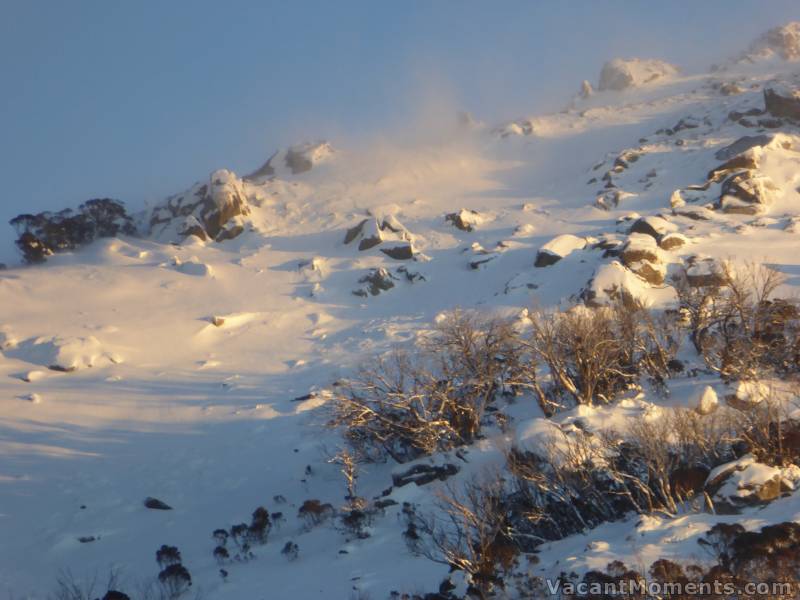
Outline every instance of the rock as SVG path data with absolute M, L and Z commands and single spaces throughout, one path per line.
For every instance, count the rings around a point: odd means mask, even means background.
M 712 499 L 715 511 L 719 514 L 737 514 L 744 508 L 768 503 L 779 497 L 784 488 L 781 470 L 756 462 L 752 455 L 748 455 L 736 461 L 719 466 L 710 473 L 705 485 L 705 490 Z
M 648 235 L 656 239 L 663 235 L 676 230 L 676 226 L 660 216 L 648 216 L 637 219 L 630 228 L 628 233 L 638 233 Z
M 42 398 L 40 394 L 34 393 L 29 393 L 21 396 L 22 399 L 27 401 L 33 404 L 39 404 L 42 402 Z
M 461 209 L 459 212 L 451 213 L 446 215 L 445 220 L 452 223 L 457 228 L 466 232 L 471 232 L 484 220 L 477 211 L 465 209 Z
M 131 600 L 128 595 L 118 591 L 114 590 L 110 590 L 104 595 L 102 600 Z
M 308 172 L 316 165 L 326 162 L 336 153 L 328 142 L 321 141 L 299 144 L 275 153 L 258 169 L 244 177 L 243 181 L 253 181 L 276 175 L 296 175 Z
M 225 322 L 225 318 L 220 316 L 212 316 L 211 318 L 211 322 L 215 327 L 219 327 L 223 326 Z
M 718 89 L 722 95 L 727 96 L 739 95 L 745 91 L 741 86 L 734 82 L 725 82 L 720 85 Z
M 363 288 L 353 291 L 354 294 L 365 297 L 368 295 L 376 296 L 382 292 L 391 289 L 395 286 L 394 282 L 396 279 L 389 271 L 384 268 L 373 269 L 373 270 L 358 280 L 359 283 L 366 284 Z
M 670 233 L 665 235 L 658 240 L 658 246 L 664 250 L 673 250 L 683 246 L 688 242 L 687 238 L 683 235 L 679 233 Z
M 686 276 L 687 282 L 690 287 L 717 287 L 725 284 L 725 277 L 716 261 L 712 258 L 696 256 L 691 256 L 688 261 L 688 265 L 686 269 Z
M 625 266 L 648 283 L 652 285 L 663 285 L 666 275 L 666 266 L 659 263 L 653 263 L 645 261 L 640 261 Z
M 772 180 L 766 176 L 756 176 L 746 172 L 734 174 L 722 183 L 719 205 L 724 212 L 728 213 L 753 215 L 760 212 L 771 203 L 778 189 Z
M 149 509 L 156 510 L 172 510 L 172 507 L 160 500 L 156 498 L 152 497 L 147 497 L 144 501 L 144 506 Z
M 112 237 L 120 235 L 134 235 L 136 231 L 133 220 L 127 213 L 123 203 L 109 198 L 90 200 L 80 205 L 77 210 L 66 209 L 56 213 L 21 214 L 10 221 L 19 236 L 15 242 L 27 263 L 41 263 L 49 256 L 59 252 L 72 251 L 99 238 Z
M 542 246 L 537 253 L 534 267 L 544 267 L 549 266 L 557 262 L 574 251 L 584 249 L 587 243 L 586 239 L 570 234 L 563 234 L 554 238 Z
M 727 146 L 717 151 L 714 156 L 718 160 L 728 161 L 738 155 L 743 153 L 751 148 L 764 146 L 768 144 L 773 140 L 774 136 L 766 134 L 752 136 L 743 136 Z
M 414 258 L 414 251 L 412 245 L 409 243 L 389 248 L 381 248 L 381 252 L 382 252 L 391 258 L 397 260 L 408 260 Z
M 675 208 L 674 207 L 673 214 L 697 221 L 705 221 L 712 220 L 714 216 L 714 212 L 703 206 L 688 206 Z
M 764 97 L 766 110 L 775 117 L 786 118 L 800 122 L 800 90 L 796 89 L 791 89 L 784 86 L 777 86 L 770 88 L 764 88 Z
M 411 236 L 402 224 L 394 216 L 389 216 L 380 220 L 375 218 L 365 219 L 353 227 L 347 230 L 344 240 L 344 244 L 350 244 L 359 239 L 358 251 L 365 251 L 375 247 L 381 244 L 385 241 L 393 241 L 404 242 L 403 246 L 410 245 Z
M 149 223 L 151 233 L 157 237 L 171 239 L 178 235 L 182 240 L 189 236 L 195 236 L 202 240 L 210 239 L 220 242 L 237 236 L 244 231 L 241 218 L 250 214 L 243 183 L 233 172 L 222 169 L 212 173 L 207 183 L 196 185 L 185 193 L 171 197 L 163 204 L 155 207 L 151 212 Z
M 638 233 L 632 233 L 628 237 L 620 256 L 624 265 L 629 267 L 634 263 L 644 261 L 652 263 L 661 263 L 661 252 L 655 239 L 649 235 Z
M 758 381 L 739 381 L 736 387 L 735 393 L 727 395 L 725 397 L 727 404 L 741 411 L 748 411 L 770 397 L 771 393 L 770 387 L 766 384 Z
M 392 475 L 393 485 L 396 487 L 402 487 L 410 483 L 414 483 L 418 486 L 422 486 L 437 480 L 443 481 L 459 472 L 459 466 L 449 463 L 440 466 L 436 466 L 421 464 L 416 465 L 400 473 Z
M 715 182 L 719 181 L 724 177 L 734 172 L 754 170 L 758 168 L 758 163 L 755 154 L 752 149 L 731 158 L 721 165 L 711 170 L 707 175 L 707 180 L 711 182 Z
M 603 66 L 600 76 L 598 91 L 613 90 L 620 91 L 630 88 L 637 87 L 676 75 L 678 71 L 676 67 L 661 60 L 649 59 L 622 59 L 618 58 L 608 62 Z
M 674 190 L 670 197 L 670 207 L 674 209 L 676 208 L 685 206 L 687 204 L 683 198 L 680 190 Z
M 715 411 L 719 405 L 719 401 L 716 393 L 712 387 L 707 385 L 690 400 L 690 405 L 699 415 L 707 415 Z

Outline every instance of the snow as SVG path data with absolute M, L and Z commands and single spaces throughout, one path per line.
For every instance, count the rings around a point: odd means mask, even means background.
M 166 543 L 178 546 L 204 598 L 261 598 L 266 585 L 296 599 L 348 597 L 355 586 L 379 600 L 392 591 L 435 591 L 448 569 L 409 553 L 402 538 L 402 501 L 430 510 L 443 483 L 397 488 L 386 497 L 399 502 L 377 517 L 368 539 L 348 539 L 332 522 L 306 531 L 296 512 L 307 498 L 343 506 L 345 491 L 338 467 L 326 461 L 342 440 L 322 425 L 333 385 L 377 354 L 408 345 L 429 332 L 438 317 L 459 306 L 515 317 L 528 308 L 565 308 L 580 300 L 599 305 L 622 290 L 654 308 L 673 308 L 676 296 L 668 275 L 686 264 L 691 275 L 711 274 L 720 263 L 766 262 L 788 276 L 781 293 L 796 293 L 800 263 L 793 225 L 800 216 L 800 138 L 789 123 L 752 148 L 732 147 L 741 137 L 766 135 L 727 117 L 730 112 L 763 107 L 762 88 L 787 75 L 747 70 L 736 77 L 744 92 L 721 96 L 711 75 L 683 76 L 659 61 L 616 61 L 613 66 L 629 87 L 622 93 L 587 93 L 562 113 L 521 117 L 497 128 L 472 127 L 430 136 L 415 145 L 383 142 L 367 148 L 316 142 L 280 150 L 255 173 L 242 178 L 223 168 L 181 194 L 189 200 L 206 184 L 216 208 L 243 198 L 246 210 L 229 221 L 244 228 L 239 237 L 221 242 L 177 235 L 188 225 L 200 224 L 199 213 L 173 215 L 166 199 L 155 213 L 162 220 L 140 238 L 100 240 L 76 252 L 55 255 L 43 265 L 0 270 L 0 350 L 0 537 L 15 543 L 0 545 L 0 595 L 31 600 L 46 598 L 61 568 L 81 577 L 119 565 L 132 585 L 156 574 L 155 549 Z M 503 463 L 502 450 L 513 444 L 540 452 L 579 429 L 624 431 L 631 419 L 656 419 L 672 405 L 711 412 L 725 386 L 704 371 L 690 348 L 680 357 L 699 371 L 674 376 L 665 396 L 648 389 L 603 407 L 580 406 L 547 420 L 528 396 L 503 407 L 510 420 L 507 430 L 492 429 L 477 445 L 430 460 L 460 466 L 452 485 Z M 543 546 L 535 574 L 603 567 L 616 557 L 633 565 L 665 557 L 691 558 L 699 552 L 698 538 L 722 517 L 688 507 L 676 517 L 633 517 Z M 227 582 L 220 579 L 210 532 L 244 520 L 261 504 L 287 518 L 249 563 L 229 565 Z M 770 199 L 765 219 L 719 211 L 720 183 L 704 187 L 708 173 L 735 151 L 756 157 L 755 182 Z M 800 497 L 794 494 L 737 516 L 748 529 L 800 517 Z M 379 497 L 390 485 L 394 464 L 365 464 L 358 488 L 365 498 Z M 384 268 L 396 285 L 378 296 L 354 297 L 360 278 Z M 648 254 L 667 277 L 655 286 L 633 272 L 650 260 L 625 263 L 617 253 L 627 250 Z M 651 235 L 627 232 L 640 216 L 665 241 L 672 238 L 686 242 L 664 250 Z M 749 458 L 738 463 L 748 484 L 772 475 Z M 394 261 L 379 249 L 413 243 L 414 258 Z M 736 395 L 763 399 L 765 384 L 742 383 Z M 141 504 L 148 495 L 166 501 L 173 511 L 150 511 Z M 289 563 L 279 550 L 290 540 L 300 545 L 299 559 Z M 613 189 L 620 204 L 598 208 L 593 201 Z M 545 268 L 533 268 L 539 250 L 561 259 Z M 632 149 L 639 157 L 614 173 L 615 159 Z M 453 212 L 473 228 L 463 232 L 444 219 Z M 343 243 L 349 230 L 363 221 L 365 226 L 349 244 Z M 359 251 L 360 241 L 377 237 L 381 244 Z M 798 482 L 797 473 L 781 472 L 785 480 Z

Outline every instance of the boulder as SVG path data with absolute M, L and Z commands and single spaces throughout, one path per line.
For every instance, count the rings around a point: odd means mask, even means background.
M 688 259 L 686 271 L 686 276 L 687 282 L 690 287 L 717 287 L 725 284 L 725 277 L 721 270 L 719 264 L 711 257 L 693 256 Z
M 410 243 L 407 243 L 388 248 L 381 248 L 381 252 L 393 259 L 398 260 L 411 260 L 414 256 L 414 249 Z
M 477 211 L 465 209 L 461 209 L 460 211 L 448 214 L 445 216 L 445 220 L 453 224 L 457 228 L 466 232 L 472 232 L 484 219 Z
M 393 288 L 397 279 L 385 268 L 372 269 L 367 275 L 365 275 L 357 281 L 365 285 L 363 287 L 353 291 L 354 295 L 365 297 L 368 295 L 376 296 L 382 292 Z
M 737 460 L 717 467 L 709 475 L 704 487 L 706 492 L 712 500 L 715 511 L 719 514 L 737 514 L 744 508 L 768 503 L 779 497 L 786 487 L 783 483 L 783 476 L 780 469 L 756 462 L 752 455 L 747 455 Z
M 754 215 L 762 211 L 771 203 L 778 189 L 772 180 L 767 176 L 756 176 L 749 172 L 733 174 L 723 182 L 718 206 L 726 213 Z
M 655 239 L 650 235 L 639 233 L 633 233 L 629 235 L 620 255 L 623 263 L 630 268 L 632 264 L 644 261 L 655 264 L 661 263 L 661 252 Z
M 711 386 L 707 385 L 693 395 L 690 401 L 690 405 L 699 415 L 706 415 L 710 414 L 716 410 L 719 404 L 718 397 L 714 389 Z
M 538 250 L 534 266 L 537 267 L 544 267 L 549 266 L 557 262 L 574 251 L 584 249 L 587 243 L 587 239 L 570 234 L 564 234 L 556 237 L 545 244 Z
M 764 97 L 766 109 L 770 114 L 776 117 L 800 121 L 800 89 L 792 89 L 785 86 L 777 86 L 764 89 Z
M 770 387 L 765 383 L 758 381 L 751 381 L 741 381 L 737 383 L 734 393 L 725 396 L 727 404 L 741 411 L 748 411 L 770 397 L 771 393 Z
M 637 219 L 630 228 L 628 233 L 638 233 L 648 235 L 656 239 L 665 234 L 675 231 L 677 227 L 662 217 L 658 216 L 647 216 Z
M 684 246 L 688 241 L 686 237 L 679 233 L 670 233 L 658 239 L 658 246 L 664 250 L 673 250 Z

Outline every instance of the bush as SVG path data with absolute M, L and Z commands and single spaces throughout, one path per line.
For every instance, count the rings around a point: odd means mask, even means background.
M 298 512 L 298 517 L 304 520 L 309 528 L 320 524 L 332 516 L 335 512 L 333 506 L 328 503 L 322 503 L 316 499 L 310 499 L 303 502 Z
M 527 365 L 535 371 L 528 378 L 533 381 L 542 380 L 543 373 L 550 386 L 534 385 L 540 405 L 546 415 L 575 404 L 608 404 L 620 393 L 638 382 L 640 375 L 647 374 L 654 383 L 661 385 L 670 374 L 670 363 L 678 350 L 680 338 L 676 320 L 667 314 L 656 316 L 639 303 L 619 300 L 613 306 L 592 308 L 578 305 L 564 312 L 532 312 L 527 316 L 532 331 L 526 343 L 533 360 Z
M 756 380 L 768 372 L 780 375 L 798 372 L 800 352 L 800 314 L 796 301 L 776 298 L 774 294 L 785 279 L 782 274 L 765 266 L 747 265 L 738 268 L 724 262 L 706 285 L 694 285 L 686 272 L 679 273 L 674 280 L 681 308 L 689 325 L 691 340 L 707 365 L 719 373 L 726 380 Z
M 343 384 L 334 400 L 330 426 L 343 428 L 345 437 L 357 455 L 369 460 L 384 460 L 387 455 L 401 463 L 438 451 L 473 442 L 478 438 L 487 408 L 500 392 L 511 392 L 520 385 L 519 346 L 510 323 L 497 319 L 482 319 L 457 311 L 441 322 L 434 333 L 418 343 L 412 354 L 396 351 L 387 358 L 379 357 L 360 370 L 357 376 Z

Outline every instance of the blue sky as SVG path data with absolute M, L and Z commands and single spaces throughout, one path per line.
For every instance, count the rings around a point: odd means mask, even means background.
M 309 138 L 365 135 L 412 118 L 419 106 L 438 96 L 487 120 L 513 117 L 562 104 L 584 79 L 595 80 L 606 58 L 635 55 L 665 58 L 692 72 L 739 51 L 766 28 L 800 17 L 800 2 L 776 0 L 744 2 L 735 0 L 650 2 L 596 1 L 457 2 L 453 1 L 244 1 L 0 0 L 0 77 L 0 172 L 4 193 L 0 213 L 3 222 L 18 213 L 73 206 L 89 198 L 111 196 L 135 206 L 182 189 L 219 166 L 246 173 L 279 147 Z

